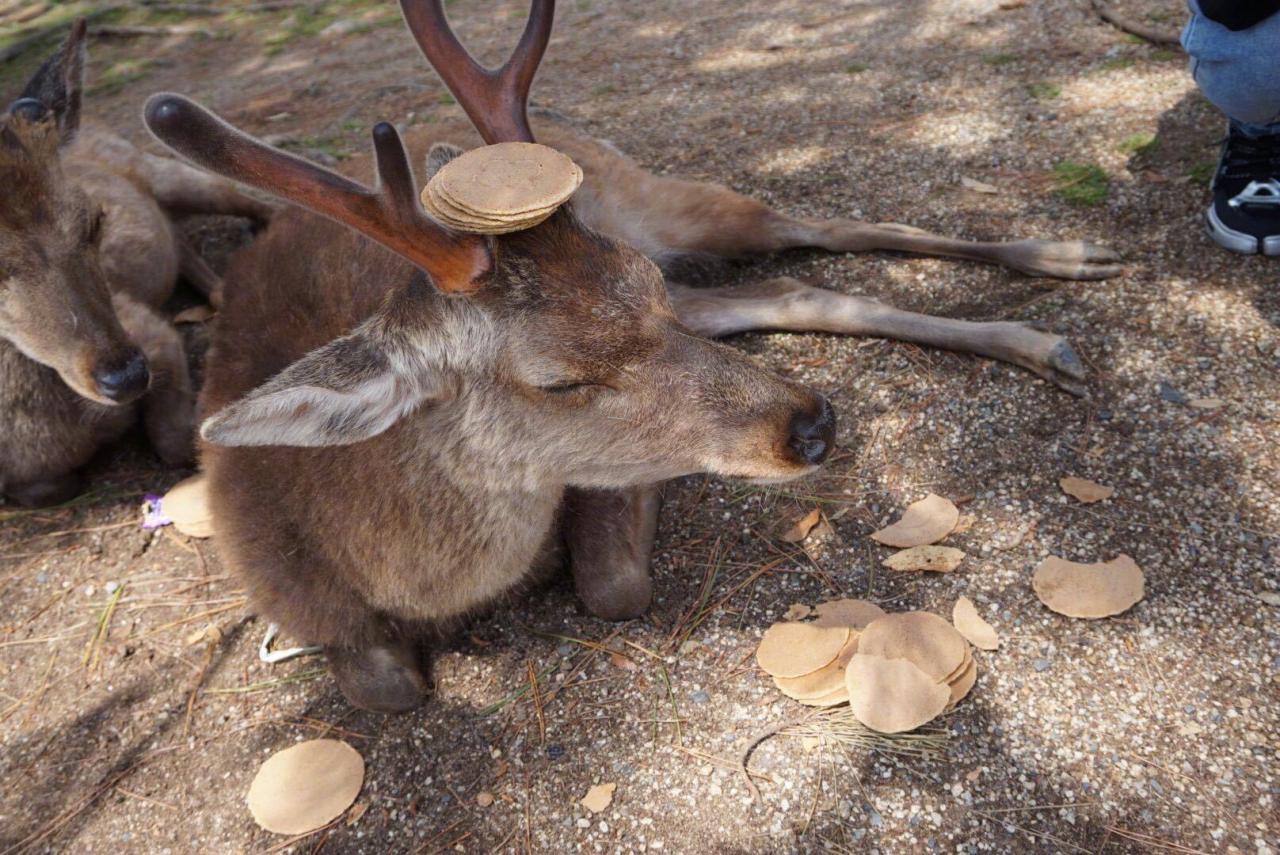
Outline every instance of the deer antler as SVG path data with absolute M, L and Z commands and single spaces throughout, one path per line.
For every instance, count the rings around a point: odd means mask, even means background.
M 486 143 L 534 141 L 526 110 L 529 90 L 550 37 L 556 0 L 532 0 L 530 15 L 520 40 L 507 62 L 497 69 L 488 69 L 480 65 L 460 42 L 447 21 L 441 0 L 400 0 L 406 23 L 424 55 L 440 76 L 473 123 Z
M 236 129 L 206 109 L 182 96 L 163 92 L 151 97 L 144 108 L 145 124 L 158 139 L 193 162 L 219 174 L 266 191 L 350 227 L 389 248 L 426 271 L 443 292 L 463 293 L 475 290 L 492 263 L 484 240 L 450 232 L 427 217 L 419 205 L 412 171 L 401 138 L 393 126 L 384 122 L 372 128 L 378 183 L 375 190 L 268 145 Z

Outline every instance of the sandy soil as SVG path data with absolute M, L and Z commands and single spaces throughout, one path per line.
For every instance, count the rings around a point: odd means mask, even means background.
M 566 0 L 534 95 L 657 170 L 719 180 L 795 213 L 903 222 L 962 237 L 1075 237 L 1107 243 L 1125 254 L 1130 272 L 1099 284 L 1038 280 L 979 265 L 897 257 L 798 253 L 713 274 L 727 283 L 783 274 L 952 317 L 1036 319 L 1071 337 L 1090 367 L 1090 399 L 1075 399 L 1012 367 L 901 344 L 813 335 L 740 336 L 739 346 L 830 395 L 841 417 L 840 450 L 818 478 L 774 490 L 693 477 L 669 486 L 654 569 L 658 597 L 646 619 L 613 626 L 584 615 L 565 579 L 477 621 L 436 660 L 437 696 L 420 713 L 387 719 L 349 709 L 314 658 L 268 667 L 254 653 L 262 631 L 210 543 L 138 528 L 138 503 L 189 473 L 164 470 L 136 438 L 104 453 L 91 469 L 92 491 L 70 506 L 37 514 L 0 510 L 0 851 L 595 852 L 1272 852 L 1280 835 L 1280 612 L 1257 595 L 1280 588 L 1280 329 L 1280 265 L 1218 251 L 1200 226 L 1222 121 L 1191 85 L 1180 52 L 1139 43 L 1094 19 L 1085 0 L 771 3 Z M 139 106 L 149 93 L 167 88 L 196 96 L 252 131 L 325 161 L 362 149 L 373 120 L 427 123 L 455 109 L 385 2 L 332 2 L 318 11 L 193 18 L 215 38 L 189 34 L 95 43 L 88 109 L 140 142 Z M 779 696 L 750 660 L 760 633 L 791 604 L 848 595 L 946 614 L 964 593 L 1005 637 L 1000 651 L 978 654 L 980 677 L 971 697 L 944 721 L 945 747 L 928 758 L 810 743 L 784 733 L 764 741 L 751 758 L 762 798 L 753 801 L 735 767 L 744 744 L 803 711 Z M 295 842 L 255 827 L 242 798 L 259 763 L 273 751 L 321 734 L 347 739 L 368 761 L 367 782 L 354 810 L 335 825 Z M 1031 593 L 1030 570 L 1047 553 L 1092 562 L 1124 552 L 1147 569 L 1147 599 L 1121 617 L 1087 623 L 1050 614 Z M 950 540 L 970 557 L 950 576 L 892 575 L 866 534 L 930 490 L 961 500 L 976 525 Z M 459 0 L 449 6 L 463 36 L 491 60 L 515 39 L 525 11 L 520 0 Z M 1054 166 L 1065 161 L 1100 166 L 1109 185 L 1094 207 L 1072 205 L 1055 192 Z M 1115 498 L 1089 507 L 1065 499 L 1056 480 L 1070 473 L 1115 485 Z M 834 530 L 799 549 L 779 539 L 788 524 L 819 505 Z M 617 782 L 614 804 L 596 816 L 576 804 L 594 782 Z M 1127 6 L 1175 29 L 1179 2 Z M 216 258 L 225 255 L 227 227 L 194 226 Z M 29 53 L 0 76 L 8 93 L 39 58 Z M 996 185 L 995 196 L 964 190 L 962 176 Z

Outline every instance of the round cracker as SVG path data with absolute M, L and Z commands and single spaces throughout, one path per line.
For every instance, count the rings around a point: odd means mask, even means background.
M 350 745 L 339 740 L 317 739 L 296 744 L 273 755 L 264 762 L 251 783 L 246 799 L 255 821 L 266 830 L 277 833 L 293 835 L 306 833 L 322 827 L 342 814 L 354 801 L 362 786 L 365 768 L 361 755 Z
M 974 660 L 972 654 L 971 650 L 966 644 L 966 651 L 965 656 L 960 665 L 942 681 L 949 684 L 960 678 Z
M 793 699 L 804 701 L 822 697 L 830 694 L 844 686 L 844 672 L 848 662 L 858 650 L 858 635 L 850 631 L 848 640 L 832 662 L 811 673 L 791 678 L 773 676 L 774 683 L 782 693 Z
M 451 208 L 434 194 L 433 187 L 429 184 L 424 190 L 422 196 L 423 207 L 433 219 L 457 231 L 479 234 L 506 234 L 531 228 L 543 222 L 555 211 L 554 207 L 541 214 L 518 220 L 487 220 L 461 213 Z
M 849 698 L 847 687 L 842 684 L 839 688 L 829 694 L 817 698 L 797 699 L 799 703 L 807 706 L 825 708 L 848 702 Z
M 765 633 L 756 652 L 757 661 L 761 668 L 772 676 L 794 678 L 812 673 L 834 661 L 847 643 L 850 631 L 847 627 L 820 627 L 810 623 L 783 622 L 772 625 Z
M 464 222 L 502 226 L 522 223 L 548 216 L 559 206 L 554 205 L 524 214 L 511 216 L 499 216 L 472 212 L 458 206 L 442 192 L 442 188 L 436 183 L 429 183 L 424 190 L 424 205 L 429 204 L 454 219 Z
M 161 513 L 169 519 L 178 531 L 191 537 L 208 538 L 214 534 L 213 514 L 209 504 L 206 478 L 203 472 L 180 481 L 170 489 L 161 500 Z
M 923 499 L 908 506 L 898 521 L 871 534 L 871 538 L 883 544 L 894 547 L 905 548 L 932 544 L 948 535 L 955 527 L 959 519 L 959 512 L 955 505 L 947 499 L 931 493 Z
M 446 163 L 433 178 L 458 208 L 488 215 L 518 215 L 560 204 L 569 198 L 581 183 L 583 173 L 570 158 L 554 149 L 534 143 L 506 142 L 470 150 Z
M 928 722 L 943 712 L 951 697 L 950 687 L 939 683 L 907 659 L 891 659 L 859 652 L 850 661 L 845 675 L 851 709 L 858 720 L 871 729 L 883 733 L 898 733 L 912 730 Z
M 1033 588 L 1038 598 L 1051 610 L 1070 617 L 1093 619 L 1119 614 L 1127 610 L 1143 598 L 1145 578 L 1142 570 L 1128 555 L 1122 554 L 1107 563 L 1080 564 L 1052 556 L 1045 559 L 1037 566 L 1033 578 Z
M 860 631 L 872 622 L 886 614 L 884 610 L 869 601 L 858 599 L 840 599 L 820 604 L 813 609 L 818 618 L 813 623 L 818 626 L 846 626 Z
M 977 668 L 976 661 L 969 659 L 968 667 L 953 681 L 949 683 L 950 698 L 947 705 L 948 709 L 955 706 L 968 695 L 976 682 L 977 674 Z
M 924 611 L 888 614 L 874 621 L 863 630 L 859 643 L 859 652 L 891 659 L 908 659 L 936 681 L 945 681 L 963 662 L 968 646 L 965 640 L 951 624 L 936 615 Z
M 953 607 L 952 621 L 957 630 L 972 644 L 984 650 L 996 650 L 999 645 L 999 636 L 993 627 L 979 615 L 975 605 L 968 597 L 960 596 Z
M 491 212 L 473 210 L 449 195 L 442 183 L 436 182 L 428 184 L 437 201 L 465 216 L 487 220 L 503 222 L 518 221 L 555 210 L 561 203 L 550 204 L 516 214 L 499 214 Z

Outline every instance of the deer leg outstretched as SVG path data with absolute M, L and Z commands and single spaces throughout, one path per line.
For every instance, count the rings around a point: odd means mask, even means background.
M 1111 249 L 1082 241 L 1056 241 L 1025 239 L 1003 242 L 968 241 L 944 237 L 905 225 L 889 223 L 871 224 L 840 218 L 823 221 L 800 220 L 780 215 L 783 221 L 770 226 L 777 230 L 773 237 L 781 241 L 783 247 L 817 247 L 836 252 L 855 252 L 873 250 L 889 250 L 932 256 L 953 257 L 997 264 L 1034 276 L 1047 276 L 1076 280 L 1092 280 L 1109 278 L 1123 272 L 1120 256 Z
M 667 285 L 678 318 L 697 333 L 713 338 L 751 330 L 785 330 L 803 332 L 825 332 L 896 339 L 956 351 L 972 353 L 1022 366 L 1073 394 L 1084 395 L 1084 368 L 1073 347 L 1063 338 L 1016 321 L 977 322 L 936 317 L 898 309 L 865 297 L 846 295 L 809 286 L 791 278 L 783 277 L 743 286 L 719 288 L 693 288 L 672 284 Z
M 792 217 L 718 184 L 648 174 L 616 153 L 579 144 L 573 153 L 587 162 L 588 179 L 578 205 L 581 214 L 593 227 L 627 241 L 660 263 L 685 257 L 744 257 L 803 247 L 815 247 L 834 252 L 857 252 L 884 250 L 967 259 L 1003 265 L 1031 275 L 1075 279 L 1104 279 L 1123 272 L 1119 257 L 1113 250 L 1081 241 L 1052 241 L 1032 239 L 995 242 L 968 241 L 935 235 L 913 227 L 891 223 L 873 224 L 842 218 L 811 220 Z M 592 171 L 609 176 L 607 182 L 594 178 Z
M 563 530 L 576 590 L 590 613 L 605 620 L 626 620 L 643 614 L 651 601 L 652 589 L 649 566 L 661 497 L 659 484 L 618 490 L 570 488 L 566 494 Z

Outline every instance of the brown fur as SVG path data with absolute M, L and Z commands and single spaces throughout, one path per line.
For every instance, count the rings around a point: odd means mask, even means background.
M 573 203 L 536 228 L 479 243 L 473 238 L 450 244 L 405 204 L 412 190 L 386 128 L 376 131 L 382 196 L 287 159 L 233 131 L 178 95 L 153 97 L 147 119 L 158 136 L 213 170 L 259 183 L 350 225 L 399 255 L 313 215 L 292 210 L 232 263 L 235 285 L 216 327 L 204 397 L 203 452 L 222 549 L 261 609 L 296 635 L 325 645 L 338 684 L 354 704 L 390 712 L 412 707 L 424 693 L 422 647 L 432 632 L 523 584 L 544 562 L 567 555 L 584 600 L 595 613 L 612 618 L 635 616 L 648 603 L 647 563 L 658 502 L 655 483 L 695 470 L 762 480 L 789 479 L 812 469 L 830 450 L 835 423 L 826 400 L 760 368 L 742 354 L 701 338 L 760 327 L 892 335 L 1009 359 L 1067 387 L 1082 376 L 1078 361 L 1062 339 L 1017 325 L 934 319 L 781 279 L 742 288 L 696 291 L 665 281 L 656 266 L 690 256 L 730 257 L 810 245 L 840 251 L 886 248 L 996 261 L 1034 273 L 1090 278 L 1114 274 L 1113 255 L 1094 246 L 1033 241 L 968 244 L 892 224 L 796 220 L 719 186 L 649 175 L 614 148 L 554 120 L 534 123 L 538 139 L 573 156 L 587 176 Z M 488 140 L 529 139 L 522 100 L 549 28 L 549 2 L 537 1 L 513 64 L 490 76 L 476 69 L 445 34 L 439 2 L 405 2 L 406 17 L 427 52 Z M 450 155 L 416 134 L 409 141 L 412 161 L 438 168 Z M 404 239 L 417 232 L 448 257 L 422 264 Z M 442 295 L 406 258 L 446 277 Z M 436 127 L 438 137 L 469 145 L 475 134 Z M 467 274 L 455 282 L 447 271 L 464 260 Z M 335 186 L 351 204 L 325 196 Z
M 0 180 L 6 188 L 0 208 L 0 493 L 29 505 L 68 499 L 79 486 L 74 474 L 99 446 L 119 436 L 135 422 L 139 408 L 153 446 L 164 461 L 178 464 L 191 458 L 193 402 L 185 355 L 176 331 L 155 311 L 172 293 L 183 257 L 169 209 L 208 200 L 203 209 L 264 216 L 269 208 L 218 180 L 171 160 L 146 155 L 98 124 L 82 124 L 78 115 L 83 57 L 83 29 L 75 30 L 65 46 L 44 65 L 8 114 L 0 115 Z M 115 401 L 99 387 L 100 378 L 114 366 L 126 364 L 139 352 L 147 359 L 151 388 L 139 403 Z

